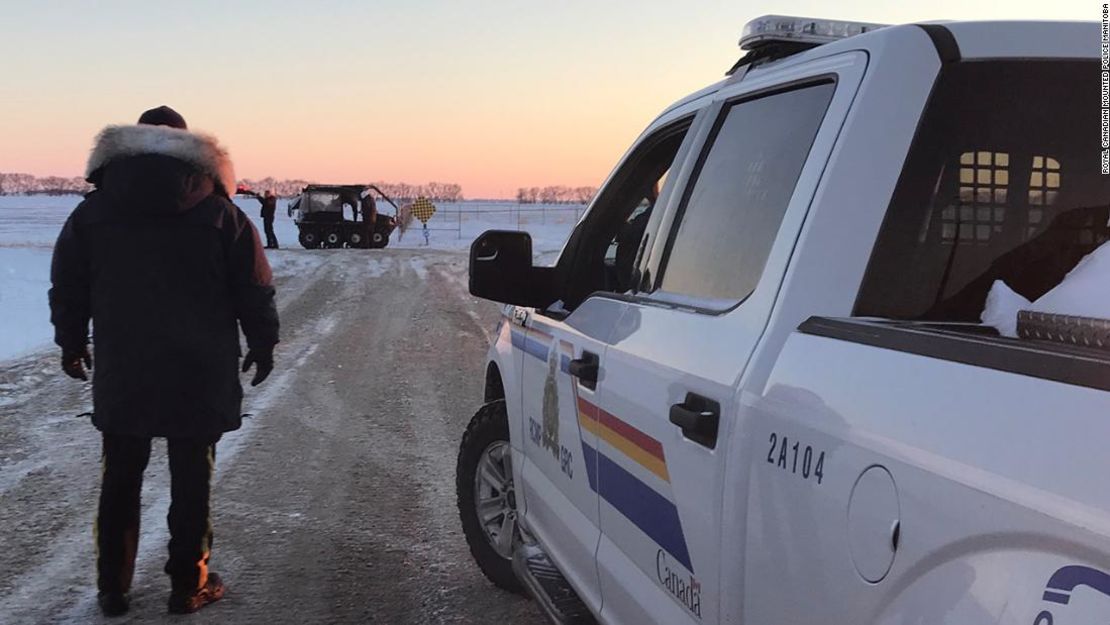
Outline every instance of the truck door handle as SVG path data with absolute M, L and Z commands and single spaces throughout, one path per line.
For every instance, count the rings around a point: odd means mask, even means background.
M 568 366 L 568 373 L 573 377 L 578 378 L 580 385 L 595 391 L 599 373 L 599 358 L 597 355 L 587 351 L 583 351 L 582 358 L 571 360 Z
M 713 450 L 716 443 L 719 426 L 720 407 L 718 402 L 693 393 L 687 393 L 684 403 L 672 405 L 669 412 L 669 420 L 683 431 L 684 437 Z

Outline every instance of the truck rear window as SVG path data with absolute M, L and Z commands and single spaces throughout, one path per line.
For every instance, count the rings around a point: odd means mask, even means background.
M 1099 68 L 1095 61 L 961 61 L 942 70 L 907 158 L 874 249 L 856 305 L 855 315 L 903 319 L 978 321 L 992 282 L 1002 280 L 1029 300 L 1035 300 L 1060 282 L 1081 258 L 1110 238 L 1110 177 L 1101 174 L 1100 151 Z

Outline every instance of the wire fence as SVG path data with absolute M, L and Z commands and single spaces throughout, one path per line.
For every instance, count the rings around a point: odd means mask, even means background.
M 437 210 L 427 224 L 427 229 L 434 232 L 453 233 L 460 239 L 464 237 L 472 238 L 482 231 L 493 228 L 522 231 L 533 231 L 546 227 L 565 229 L 573 227 L 581 218 L 587 206 L 578 204 L 564 205 L 493 204 L 480 204 L 473 202 L 437 204 Z M 422 229 L 420 222 L 414 219 L 408 229 L 418 231 Z
M 428 223 L 429 231 L 435 232 L 439 240 L 471 240 L 489 229 L 524 231 L 553 240 L 563 240 L 581 218 L 586 208 L 583 204 L 520 204 L 513 202 L 464 201 L 460 202 L 436 202 L 436 212 Z M 11 242 L 17 242 L 21 245 L 52 245 L 61 226 L 80 200 L 78 196 L 0 196 L 0 244 L 11 246 Z M 298 230 L 287 216 L 288 199 L 284 198 L 279 201 L 276 228 L 280 240 L 296 240 Z M 237 198 L 238 205 L 254 220 L 258 222 L 258 204 L 254 200 Z M 410 226 L 411 234 L 397 233 L 402 237 L 420 237 L 421 223 L 415 219 Z M 391 215 L 394 207 L 379 203 L 379 210 Z

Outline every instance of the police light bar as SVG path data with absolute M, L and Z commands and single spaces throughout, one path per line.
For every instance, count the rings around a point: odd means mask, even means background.
M 745 25 L 739 44 L 741 50 L 750 50 L 769 43 L 782 42 L 808 43 L 818 45 L 835 41 L 871 31 L 888 25 L 880 24 L 842 21 L 774 15 L 768 15 L 754 19 Z

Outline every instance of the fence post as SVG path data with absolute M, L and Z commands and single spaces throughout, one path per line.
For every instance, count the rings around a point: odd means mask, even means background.
M 457 235 L 457 239 L 461 239 L 462 215 L 461 206 L 457 208 L 458 226 Z

